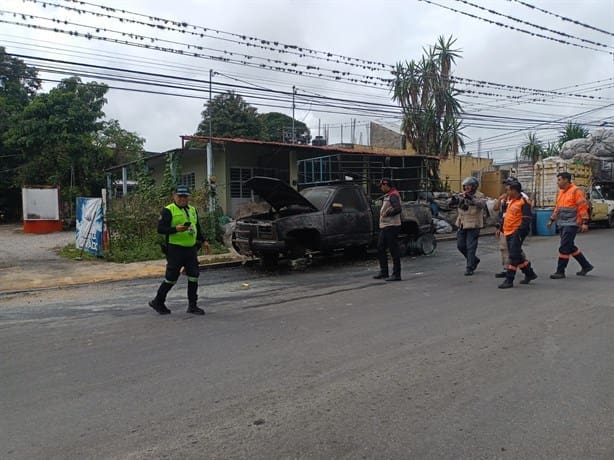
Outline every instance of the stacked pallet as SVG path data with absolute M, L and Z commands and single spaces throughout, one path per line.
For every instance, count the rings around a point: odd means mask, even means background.
M 591 167 L 588 165 L 576 163 L 571 160 L 565 160 L 559 157 L 551 157 L 539 162 L 535 163 L 535 186 L 533 191 L 534 195 L 534 200 L 536 207 L 554 207 L 559 189 L 557 185 L 557 174 L 561 172 L 568 172 L 572 175 L 572 179 L 575 184 L 582 187 L 590 187 L 592 174 Z

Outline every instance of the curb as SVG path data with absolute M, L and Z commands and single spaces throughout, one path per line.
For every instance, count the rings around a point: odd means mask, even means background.
M 95 275 L 87 276 L 74 276 L 64 273 L 65 276 L 38 277 L 33 279 L 25 279 L 21 278 L 22 282 L 9 280 L 11 287 L 5 290 L 0 288 L 0 297 L 22 293 L 82 286 L 89 284 L 101 284 L 127 280 L 133 280 L 164 277 L 165 261 L 163 260 L 128 264 L 107 265 L 104 272 L 98 271 Z M 199 259 L 199 270 L 213 270 L 250 264 L 258 261 L 246 259 L 242 256 L 231 254 L 228 260 L 217 262 L 205 263 Z

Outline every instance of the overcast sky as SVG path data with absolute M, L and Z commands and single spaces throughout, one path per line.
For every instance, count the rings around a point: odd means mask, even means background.
M 107 118 L 117 119 L 124 128 L 146 138 L 146 149 L 157 152 L 181 146 L 179 135 L 195 133 L 208 93 L 209 70 L 214 70 L 214 91 L 229 89 L 227 83 L 245 86 L 237 91 L 262 112 L 278 111 L 292 115 L 292 87 L 296 86 L 295 117 L 305 122 L 315 136 L 327 126 L 330 143 L 340 142 L 343 124 L 343 142 L 351 142 L 351 119 L 356 119 L 355 142 L 367 143 L 366 121 L 375 120 L 390 126 L 400 125 L 393 108 L 366 109 L 353 102 L 343 103 L 346 108 L 332 107 L 324 108 L 314 102 L 313 95 L 392 105 L 388 92 L 383 86 L 356 84 L 345 79 L 387 78 L 389 69 L 374 71 L 363 60 L 391 64 L 403 60 L 420 59 L 423 47 L 434 44 L 439 35 L 453 36 L 462 54 L 453 71 L 456 77 L 521 87 L 513 90 L 494 85 L 478 88 L 473 81 L 458 88 L 481 92 L 462 96 L 466 113 L 473 115 L 466 120 L 467 150 L 499 159 L 512 159 L 532 126 L 544 142 L 554 140 L 560 127 L 554 120 L 585 122 L 591 131 L 600 123 L 614 124 L 614 0 L 529 0 L 525 2 L 554 14 L 546 14 L 511 0 L 432 0 L 440 5 L 582 46 L 560 43 L 512 30 L 422 1 L 317 1 L 247 0 L 104 1 L 78 2 L 57 0 L 43 7 L 43 1 L 3 0 L 0 9 L 0 43 L 10 53 L 118 68 L 83 80 L 105 81 L 109 86 L 172 93 L 160 95 L 109 89 L 104 110 Z M 156 77 L 155 81 L 182 88 L 146 87 L 132 83 L 104 80 L 101 76 L 126 78 L 123 69 L 196 79 L 200 83 Z M 332 76 L 349 71 L 340 81 L 273 71 L 268 67 L 281 67 Z M 40 29 L 40 27 L 87 32 L 106 41 Z M 469 2 L 550 30 L 544 31 L 480 9 Z M 86 72 L 95 69 L 48 63 L 51 70 Z M 527 89 L 556 90 L 563 94 L 532 95 Z M 43 78 L 57 81 L 67 74 L 40 72 Z M 185 24 L 179 27 L 151 20 L 146 15 Z M 222 56 L 237 62 L 228 63 L 207 59 L 203 55 Z M 157 27 L 141 26 L 134 21 L 156 23 Z M 108 40 L 127 41 L 142 47 L 130 46 Z M 555 15 L 579 21 L 585 26 L 563 20 Z M 71 24 L 56 24 L 48 19 L 67 21 Z M 282 45 L 302 46 L 303 52 Z M 510 117 L 509 123 L 501 123 L 500 116 Z M 13 16 L 10 11 L 36 16 Z M 131 78 L 145 79 L 143 74 L 132 74 Z M 187 52 L 198 52 L 201 57 L 187 56 Z M 198 91 L 185 89 L 188 84 L 197 87 Z M 103 10 L 101 6 L 127 10 Z M 167 52 L 151 49 L 155 46 L 165 48 Z M 57 83 L 47 82 L 46 91 Z M 268 90 L 288 92 L 285 96 Z M 572 35 L 567 38 L 551 31 Z M 270 99 L 255 98 L 257 93 Z M 357 58 L 350 61 L 337 56 Z M 280 49 L 298 54 L 281 53 Z

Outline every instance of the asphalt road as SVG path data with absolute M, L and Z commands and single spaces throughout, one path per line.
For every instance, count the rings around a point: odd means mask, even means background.
M 558 237 L 531 238 L 525 249 L 540 277 L 533 284 L 500 291 L 492 273 L 501 269 L 494 237 L 482 238 L 479 251 L 482 262 L 474 277 L 463 277 L 464 265 L 452 242 L 441 242 L 435 256 L 403 260 L 403 282 L 388 284 L 371 279 L 377 268 L 374 260 L 317 264 L 305 272 L 263 273 L 252 267 L 203 272 L 200 291 L 202 304 L 209 312 L 204 318 L 185 314 L 185 280 L 168 297 L 172 315 L 160 317 L 145 305 L 158 285 L 157 280 L 138 280 L 0 296 L 0 459 L 359 459 L 614 459 L 614 317 L 613 230 L 598 229 L 576 240 L 596 268 L 586 279 L 574 275 L 578 265 L 572 262 L 566 280 L 547 279 L 555 265 Z

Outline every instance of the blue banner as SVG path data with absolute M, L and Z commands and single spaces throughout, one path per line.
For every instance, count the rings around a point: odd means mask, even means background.
M 76 245 L 77 249 L 83 250 L 95 256 L 101 256 L 103 247 L 103 219 L 102 198 L 91 198 L 77 197 L 77 204 L 76 227 Z

